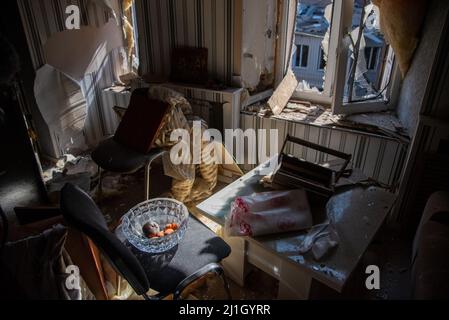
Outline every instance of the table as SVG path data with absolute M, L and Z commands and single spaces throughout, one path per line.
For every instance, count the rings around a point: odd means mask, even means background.
M 299 232 L 254 238 L 250 237 L 240 238 L 224 238 L 233 249 L 231 257 L 224 261 L 224 265 L 230 277 L 240 285 L 244 285 L 249 263 L 257 267 L 280 281 L 278 299 L 308 299 L 312 278 L 341 293 L 344 286 L 378 231 L 384 222 L 394 203 L 395 195 L 377 187 L 364 187 L 357 184 L 351 187 L 347 186 L 320 208 L 312 205 L 312 212 L 315 224 L 322 223 L 326 216 L 332 220 L 339 236 L 339 245 L 329 257 L 317 263 L 312 256 L 299 254 L 298 248 L 305 236 L 305 232 Z M 257 192 L 271 191 L 263 187 L 259 182 L 262 177 L 259 173 L 263 167 L 267 167 L 269 163 L 265 163 L 228 186 L 197 206 L 198 212 L 224 227 L 226 215 L 230 212 L 230 205 L 237 196 L 247 196 Z

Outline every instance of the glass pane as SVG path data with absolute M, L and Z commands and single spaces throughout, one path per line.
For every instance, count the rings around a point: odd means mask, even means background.
M 321 48 L 320 51 L 320 56 L 318 69 L 322 70 L 324 69 L 326 65 L 326 61 L 323 50 Z
M 302 67 L 306 68 L 308 65 L 309 50 L 309 46 L 305 45 L 302 46 L 301 59 L 301 67 Z
M 300 0 L 298 4 L 296 27 L 294 41 L 295 45 L 294 47 L 292 69 L 300 83 L 298 89 L 302 91 L 317 92 L 322 92 L 324 88 L 325 78 L 325 72 L 329 48 L 330 29 L 332 16 L 332 0 Z
M 383 74 L 386 58 L 389 48 L 380 29 L 379 10 L 370 0 L 354 0 L 352 31 L 349 36 L 349 44 L 350 42 L 347 70 L 344 103 L 377 99 L 382 99 L 387 88 L 385 88 L 385 76 L 392 76 Z

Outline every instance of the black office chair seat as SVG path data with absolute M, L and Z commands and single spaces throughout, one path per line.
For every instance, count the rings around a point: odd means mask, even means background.
M 114 140 L 113 137 L 102 142 L 92 153 L 92 160 L 104 170 L 115 173 L 127 174 L 131 174 L 136 172 L 142 168 L 148 163 L 159 156 L 164 152 L 159 149 L 153 149 L 149 154 L 144 154 L 122 145 Z
M 130 244 L 126 242 L 127 247 L 134 253 L 143 267 L 147 275 L 151 288 L 159 292 L 165 296 L 174 292 L 177 287 L 183 280 L 192 275 L 205 266 L 214 263 L 218 263 L 229 256 L 231 252 L 230 247 L 222 239 L 218 237 L 209 229 L 195 218 L 191 216 L 185 236 L 179 245 L 166 253 L 153 255 L 141 252 Z M 123 242 L 124 239 L 119 227 L 117 231 L 118 236 Z
M 223 277 L 225 288 L 229 296 L 229 287 L 222 268 L 218 263 L 232 252 L 230 247 L 199 221 L 192 217 L 190 218 L 188 229 L 184 238 L 180 244 L 169 252 L 163 254 L 153 255 L 142 253 L 130 245 L 126 245 L 119 228 L 115 234 L 109 230 L 101 211 L 87 193 L 74 185 L 66 184 L 61 193 L 61 210 L 68 225 L 74 228 L 89 237 L 102 252 L 117 272 L 124 277 L 138 294 L 148 298 L 147 293 L 150 288 L 159 292 L 158 299 L 173 293 L 175 299 L 180 299 L 182 291 L 195 281 L 208 274 L 213 273 Z

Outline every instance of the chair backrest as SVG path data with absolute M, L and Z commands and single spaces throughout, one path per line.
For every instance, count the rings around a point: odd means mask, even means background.
M 68 225 L 79 231 L 91 239 L 98 248 L 109 261 L 116 271 L 126 279 L 138 295 L 144 295 L 148 292 L 150 288 L 148 279 L 142 266 L 130 250 L 108 229 L 107 224 L 102 213 L 90 196 L 85 192 L 79 188 L 71 184 L 67 184 L 61 191 L 61 210 Z
M 114 136 L 115 141 L 125 146 L 141 153 L 146 154 L 150 151 L 163 125 L 165 117 L 170 107 L 167 103 L 158 100 L 150 99 L 149 97 L 147 88 L 140 88 L 133 91 L 129 105 L 121 122 Z

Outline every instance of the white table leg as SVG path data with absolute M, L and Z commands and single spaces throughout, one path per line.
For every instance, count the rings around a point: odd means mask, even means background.
M 245 283 L 245 279 L 247 275 L 248 271 L 246 259 L 246 241 L 241 238 L 230 238 L 223 236 L 224 241 L 231 247 L 232 251 L 229 257 L 222 261 L 222 264 L 227 276 L 240 286 L 244 287 Z
M 280 274 L 280 278 L 278 296 L 278 300 L 308 300 L 312 281 L 312 277 L 307 274 L 292 264 L 287 262 L 283 262 L 281 267 Z

